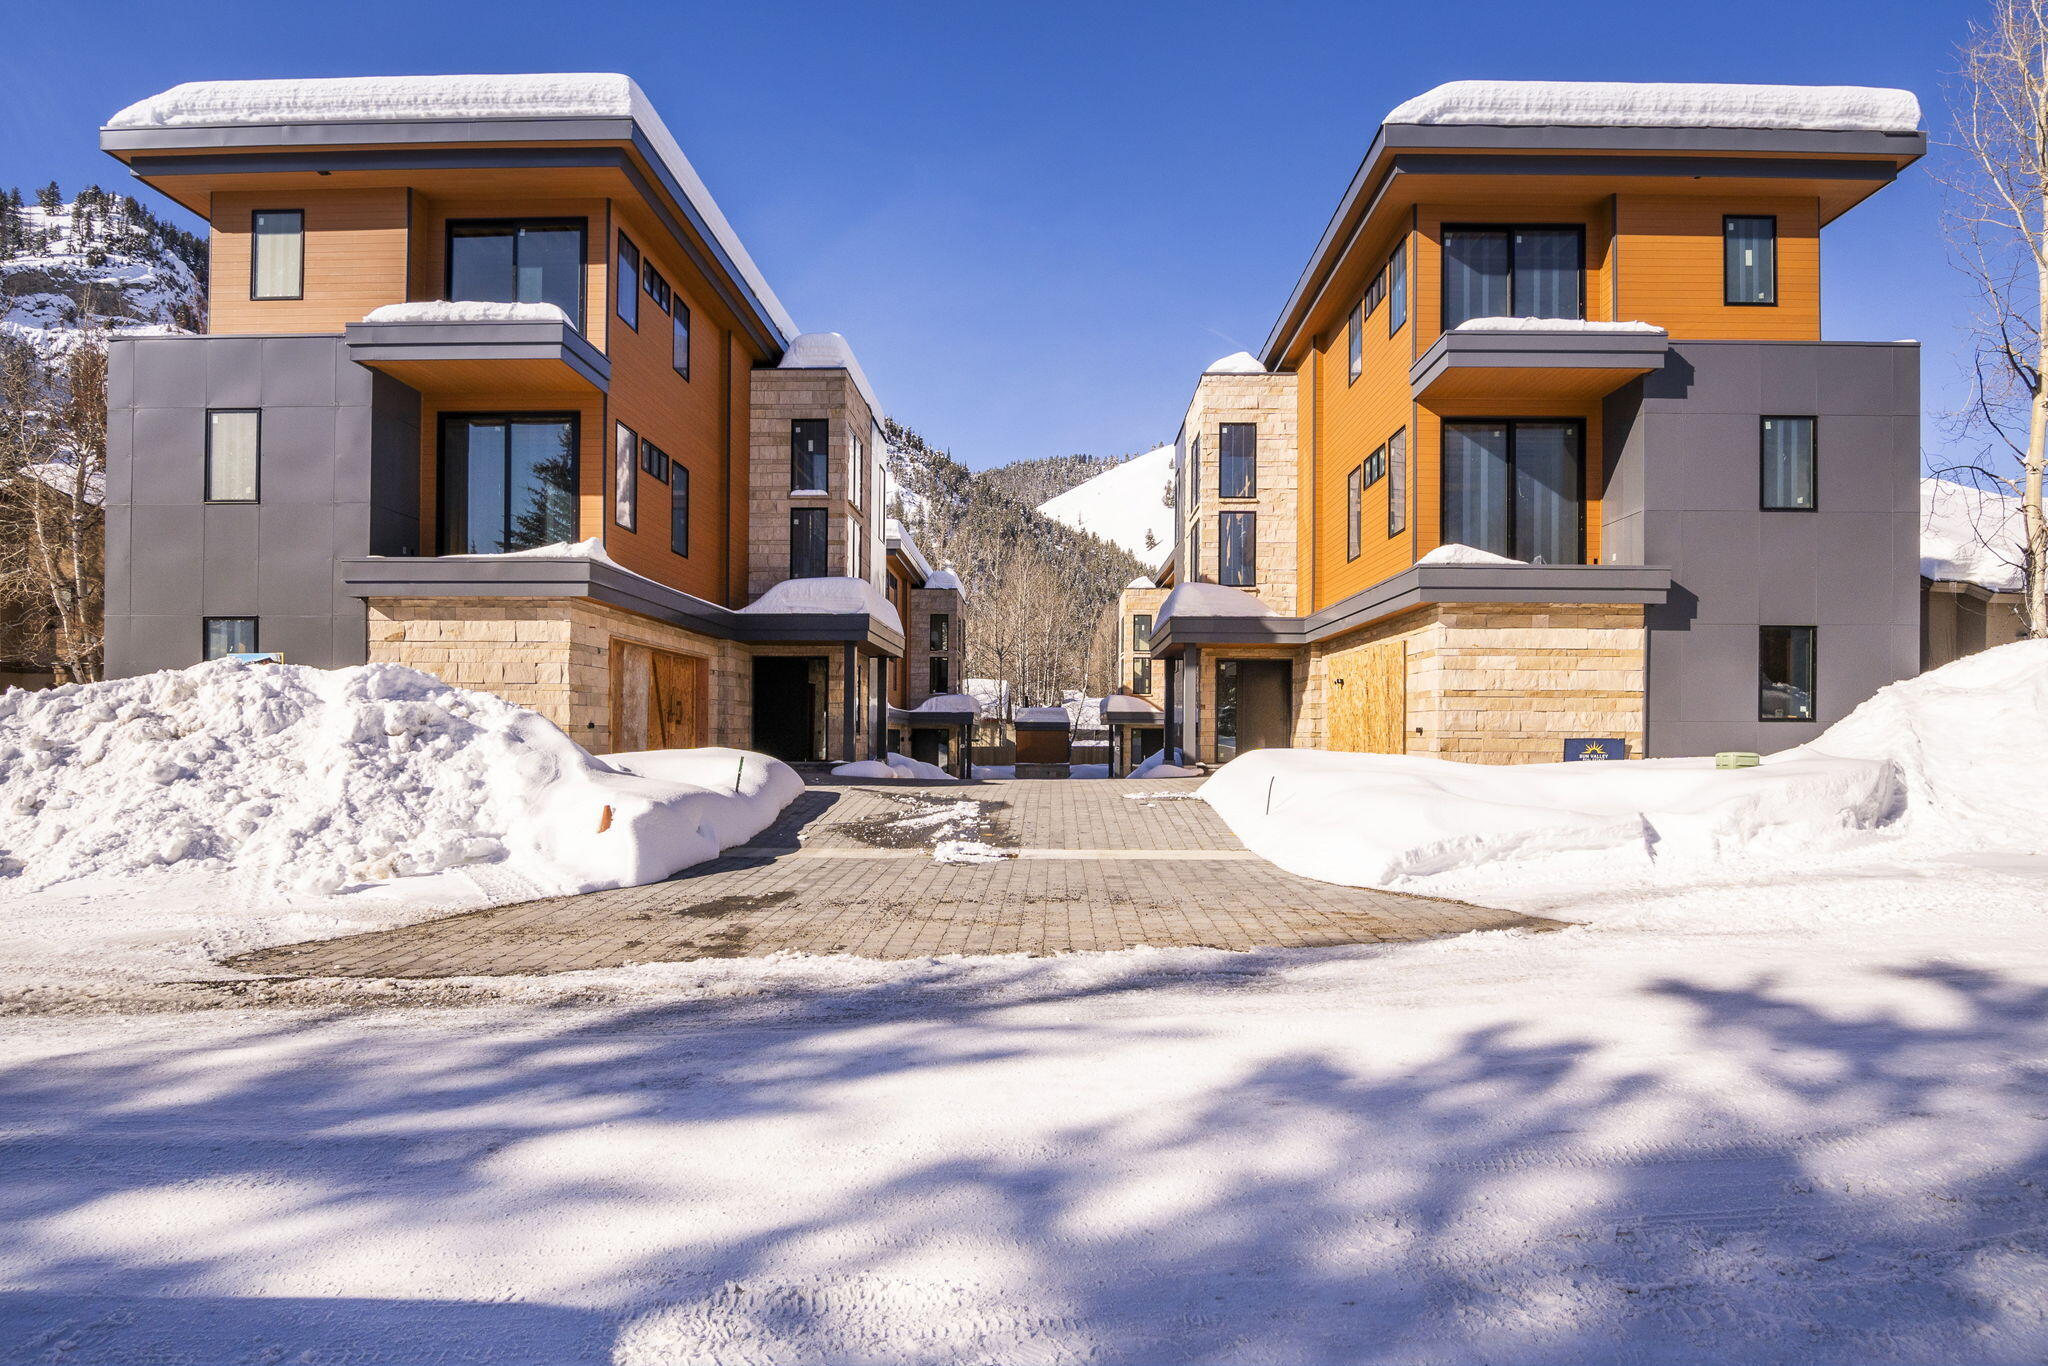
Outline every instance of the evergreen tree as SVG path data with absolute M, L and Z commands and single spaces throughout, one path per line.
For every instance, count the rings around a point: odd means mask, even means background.
M 37 191 L 38 206 L 47 213 L 54 213 L 61 210 L 63 203 L 61 187 L 54 180 Z

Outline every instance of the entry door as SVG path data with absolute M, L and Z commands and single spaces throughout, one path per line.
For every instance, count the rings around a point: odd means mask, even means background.
M 1291 665 L 1287 660 L 1221 660 L 1218 669 L 1218 728 L 1219 756 L 1226 758 L 1256 749 L 1289 746 L 1292 738 L 1291 711 L 1292 706 Z
M 752 722 L 753 748 L 788 762 L 815 762 L 819 757 L 818 717 L 823 698 L 824 660 L 800 656 L 757 656 L 753 661 Z
M 613 745 L 619 753 L 650 749 L 701 747 L 708 742 L 708 664 L 703 658 L 654 649 L 637 643 L 615 640 L 612 644 L 611 671 Z

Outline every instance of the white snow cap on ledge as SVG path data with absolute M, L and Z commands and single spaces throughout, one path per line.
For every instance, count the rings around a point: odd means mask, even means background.
M 1598 321 L 1574 319 L 1530 317 L 1485 317 L 1466 320 L 1450 330 L 1458 332 L 1532 332 L 1588 334 L 1667 335 L 1665 328 L 1639 321 Z
M 1775 129 L 1909 133 L 1920 127 L 1918 98 L 1908 90 L 1874 87 L 1642 82 L 1506 81 L 1465 80 L 1446 83 L 1396 106 L 1383 121 L 1389 125 L 1601 126 Z
M 1266 369 L 1249 351 L 1238 351 L 1213 362 L 1205 369 L 1204 374 L 1235 374 L 1260 375 L 1268 373 Z
M 1155 631 L 1177 614 L 1199 617 L 1268 617 L 1276 615 L 1268 606 L 1254 596 L 1239 589 L 1207 582 L 1193 582 L 1176 586 L 1158 608 L 1153 619 Z
M 418 301 L 380 306 L 365 316 L 362 321 L 368 323 L 452 323 L 498 321 L 551 322 L 573 325 L 566 312 L 557 305 L 543 302 L 509 303 L 478 301 Z
M 741 613 L 783 615 L 866 613 L 899 634 L 904 630 L 898 612 L 882 593 L 866 580 L 836 576 L 785 580 L 773 585 L 756 601 L 740 609 Z
M 844 369 L 848 371 L 877 422 L 884 416 L 884 411 L 850 345 L 842 334 L 835 332 L 804 333 L 794 338 L 778 363 L 777 369 Z
M 962 584 L 956 572 L 949 566 L 933 572 L 922 586 L 928 589 L 962 591 Z
M 1018 721 L 1038 723 L 1066 723 L 1071 721 L 1069 713 L 1063 706 L 1028 706 L 1018 710 L 1013 718 Z
M 619 73 L 521 73 L 208 81 L 184 83 L 119 110 L 106 124 L 111 129 L 276 125 L 327 122 L 382 123 L 540 119 L 632 118 L 646 135 L 658 159 L 672 175 L 775 326 L 792 338 L 800 332 L 648 99 L 631 78 Z
M 586 560 L 617 566 L 617 562 L 611 558 L 604 548 L 600 538 L 593 537 L 582 541 L 553 543 L 518 551 L 490 553 L 444 555 L 438 558 L 511 559 Z
M 1417 565 L 1525 565 L 1529 562 L 1503 556 L 1461 543 L 1447 543 L 1427 552 L 1416 561 Z
M 968 694 L 960 693 L 948 693 L 929 697 L 912 710 L 916 712 L 939 713 L 968 713 L 978 718 L 983 714 L 979 700 Z

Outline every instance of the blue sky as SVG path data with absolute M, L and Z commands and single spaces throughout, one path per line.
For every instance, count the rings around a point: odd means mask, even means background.
M 117 107 L 185 79 L 534 70 L 627 70 L 646 88 L 802 327 L 847 333 L 891 412 L 976 467 L 1037 454 L 1132 452 L 1169 438 L 1204 363 L 1261 341 L 1385 110 L 1413 93 L 1458 77 L 1896 84 L 1917 91 L 1938 133 L 1943 76 L 1976 2 L 1717 0 L 1713 5 L 1467 0 L 1455 5 L 1331 4 L 539 4 L 521 0 L 298 5 L 210 3 L 194 6 L 82 3 L 10 7 L 0 51 L 0 184 L 121 184 L 127 174 L 96 150 L 96 126 Z M 1941 440 L 1941 414 L 1964 401 L 1961 327 L 1970 296 L 1942 255 L 1936 191 L 1922 165 L 1824 237 L 1824 325 L 1830 338 L 1923 340 L 1928 441 Z

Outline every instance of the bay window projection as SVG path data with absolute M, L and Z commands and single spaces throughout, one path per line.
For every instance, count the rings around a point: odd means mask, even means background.
M 1776 220 L 1775 216 L 1751 216 L 1729 215 L 1724 217 L 1724 303 L 1730 305 L 1775 305 L 1777 301 Z
M 1458 227 L 1443 230 L 1444 328 L 1449 329 L 1471 319 L 1495 317 L 1583 319 L 1583 230 L 1576 227 Z
M 577 480 L 576 420 L 573 415 L 529 414 L 508 415 L 448 414 L 441 419 L 439 471 L 439 545 L 441 554 L 500 554 L 577 540 Z
M 1815 510 L 1817 506 L 1815 488 L 1815 418 L 1771 416 L 1761 418 L 1761 507 L 1767 510 Z
M 1581 494 L 1583 431 L 1576 421 L 1447 421 L 1443 428 L 1442 540 L 1533 563 L 1574 564 L 1583 563 L 1583 509 Z
M 252 213 L 251 298 L 255 300 L 295 300 L 303 297 L 304 273 L 304 216 L 301 210 L 265 210 Z
M 791 424 L 791 492 L 827 492 L 828 464 L 829 419 L 792 419 Z
M 555 303 L 579 330 L 583 327 L 584 225 L 579 220 L 480 220 L 450 222 L 447 227 L 446 292 L 450 300 L 510 303 Z
M 1250 587 L 1256 583 L 1255 544 L 1255 514 L 1251 512 L 1227 512 L 1219 514 L 1219 582 L 1225 586 Z
M 615 425 L 614 515 L 616 524 L 626 531 L 635 531 L 637 522 L 637 487 L 636 452 L 639 444 L 637 434 L 621 422 Z
M 1816 629 L 1811 626 L 1764 625 L 1759 628 L 1759 719 L 1763 721 L 1813 721 L 1816 717 L 1815 695 L 1816 675 Z

